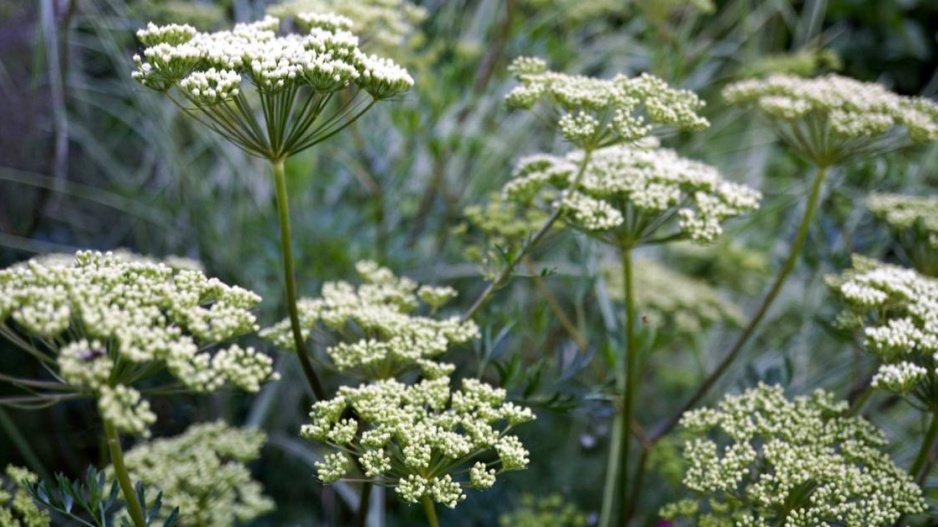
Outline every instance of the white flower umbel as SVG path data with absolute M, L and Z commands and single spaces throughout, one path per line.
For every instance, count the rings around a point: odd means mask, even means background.
M 877 193 L 873 193 L 866 200 L 867 207 L 873 215 L 890 227 L 908 257 L 918 271 L 933 277 L 938 277 L 938 197 L 930 196 L 917 196 Z
M 51 517 L 48 512 L 39 508 L 27 489 L 27 485 L 36 485 L 40 482 L 38 476 L 25 469 L 10 465 L 5 470 L 6 481 L 0 480 L 0 526 L 7 527 L 52 527 Z
M 426 377 L 435 378 L 453 372 L 453 365 L 433 361 L 453 346 L 465 343 L 479 336 L 478 327 L 472 321 L 462 322 L 457 316 L 440 320 L 415 314 L 422 300 L 427 303 L 430 311 L 436 311 L 457 294 L 452 288 L 421 286 L 406 278 L 398 278 L 389 270 L 369 261 L 357 263 L 357 270 L 365 282 L 357 287 L 345 282 L 332 282 L 324 284 L 321 298 L 300 300 L 298 304 L 300 325 L 305 339 L 315 330 L 335 334 L 334 343 L 325 350 L 340 371 L 365 379 L 386 379 L 419 368 Z M 261 331 L 261 336 L 286 349 L 295 349 L 290 320 L 284 320 L 274 326 Z
M 567 223 L 615 246 L 634 246 L 688 238 L 697 242 L 710 242 L 722 233 L 722 223 L 729 219 L 756 210 L 762 194 L 745 186 L 725 181 L 714 167 L 680 157 L 672 150 L 620 145 L 595 151 L 581 178 L 577 190 L 571 191 L 583 153 L 575 151 L 563 157 L 541 154 L 523 158 L 518 164 L 513 179 L 503 188 L 506 197 L 520 203 L 537 204 L 544 201 L 545 188 L 548 200 L 560 193 L 559 205 L 565 211 L 564 218 Z
M 685 337 L 693 337 L 718 322 L 740 327 L 746 319 L 739 307 L 727 300 L 717 289 L 705 282 L 671 270 L 659 262 L 645 259 L 637 259 L 635 263 L 635 305 L 639 314 L 647 324 L 659 328 L 663 333 Z M 612 300 L 619 302 L 624 301 L 622 278 L 617 266 L 609 265 L 604 271 L 608 293 Z
M 573 503 L 571 499 L 560 494 L 552 494 L 545 496 L 536 496 L 532 494 L 523 494 L 516 510 L 500 515 L 498 526 L 503 527 L 585 527 L 589 525 L 587 516 Z
M 407 39 L 417 32 L 417 26 L 427 17 L 425 9 L 407 0 L 359 0 L 352 2 L 341 0 L 288 0 L 268 8 L 269 14 L 280 17 L 294 17 L 301 25 L 310 26 L 328 27 L 333 25 L 338 28 L 349 29 L 345 24 L 352 23 L 363 39 L 363 46 L 367 48 L 376 47 L 391 50 L 403 45 Z M 335 17 L 341 17 L 338 21 Z
M 209 392 L 230 384 L 254 393 L 263 382 L 275 378 L 270 357 L 234 345 L 211 355 L 206 348 L 258 329 L 251 311 L 261 300 L 252 292 L 211 279 L 198 270 L 173 268 L 151 260 L 93 252 L 78 252 L 68 264 L 61 257 L 41 258 L 0 271 L 0 332 L 49 367 L 56 369 L 58 378 L 77 396 L 97 397 L 102 417 L 120 431 L 144 436 L 156 418 L 143 396 L 146 391 L 172 387 L 197 392 Z M 176 383 L 166 387 L 150 386 L 141 382 L 163 371 L 175 377 Z
M 811 395 L 788 400 L 780 387 L 761 385 L 737 396 L 728 396 L 715 408 L 706 408 L 686 413 L 680 423 L 686 435 L 684 485 L 699 496 L 664 507 L 661 514 L 671 521 L 686 517 L 690 525 L 803 526 L 838 525 L 853 527 L 874 527 L 891 525 L 904 515 L 921 513 L 927 509 L 920 489 L 906 472 L 897 467 L 883 451 L 888 442 L 877 428 L 862 418 L 847 416 L 848 404 L 820 390 Z
M 232 30 L 202 33 L 186 26 L 149 26 L 137 34 L 146 47 L 134 59 L 136 66 L 133 77 L 146 86 L 169 94 L 175 86 L 191 105 L 185 108 L 187 112 L 247 152 L 274 161 L 282 160 L 330 137 L 359 117 L 377 101 L 392 98 L 410 89 L 414 81 L 405 70 L 388 59 L 365 53 L 359 49 L 358 38 L 349 32 L 351 21 L 333 14 L 308 17 L 308 34 L 278 36 L 279 20 L 270 16 L 259 22 L 236 25 Z M 338 92 L 351 90 L 347 97 L 337 97 Z M 357 96 L 366 93 L 370 102 Z M 172 99 L 181 106 L 186 103 Z
M 874 380 L 874 387 L 894 391 L 903 395 L 910 392 L 930 409 L 938 407 L 938 302 L 938 280 L 924 276 L 912 270 L 882 263 L 854 255 L 853 267 L 841 275 L 828 278 L 829 286 L 844 306 L 844 310 L 837 318 L 838 324 L 845 329 L 858 331 L 863 339 L 864 347 L 877 355 L 883 364 Z
M 259 458 L 261 449 L 267 437 L 260 431 L 232 428 L 221 422 L 192 425 L 184 434 L 175 437 L 155 440 L 135 447 L 126 454 L 125 462 L 133 480 L 161 489 L 163 502 L 167 505 L 163 510 L 179 509 L 179 519 L 177 523 L 180 527 L 230 527 L 244 524 L 275 509 L 273 501 L 264 494 L 261 485 L 253 479 L 246 464 Z
M 879 84 L 863 82 L 829 73 L 829 75 L 811 79 L 785 75 L 773 75 L 764 80 L 746 80 L 731 85 L 724 90 L 724 96 L 729 103 L 755 108 L 769 118 L 782 138 L 797 151 L 820 166 L 829 166 L 849 157 L 865 157 L 895 146 L 886 141 L 907 137 L 918 143 L 938 141 L 938 105 L 924 98 L 913 98 L 896 95 Z
M 545 62 L 538 58 L 518 57 L 509 68 L 521 84 L 508 94 L 507 102 L 510 107 L 533 111 L 541 102 L 550 122 L 554 123 L 568 141 L 579 148 L 594 149 L 624 142 L 633 142 L 649 134 L 655 124 L 685 129 L 696 130 L 708 127 L 710 123 L 697 113 L 705 104 L 693 92 L 671 88 L 663 81 L 646 73 L 633 79 L 620 74 L 609 80 L 549 71 Z
M 504 472 L 525 469 L 528 463 L 528 452 L 517 437 L 508 433 L 513 427 L 536 419 L 530 409 L 505 402 L 506 392 L 474 379 L 463 379 L 460 390 L 451 390 L 449 376 L 433 379 L 425 379 L 411 386 L 391 379 L 356 387 L 342 387 L 335 399 L 315 403 L 309 417 L 313 421 L 302 428 L 301 436 L 335 447 L 338 451 L 327 455 L 324 462 L 317 464 L 320 479 L 328 484 L 345 477 L 351 466 L 348 456 L 355 456 L 367 479 L 373 479 L 379 484 L 395 488 L 399 497 L 414 504 L 425 498 L 452 508 L 465 499 L 464 488 L 486 489 L 494 485 L 496 476 Z M 355 417 L 342 417 L 350 407 Z

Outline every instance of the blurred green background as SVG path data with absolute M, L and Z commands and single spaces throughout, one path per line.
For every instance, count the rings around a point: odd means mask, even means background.
M 809 166 L 786 153 L 763 123 L 740 110 L 725 108 L 718 93 L 728 82 L 778 71 L 809 75 L 831 71 L 885 85 L 899 93 L 934 97 L 938 88 L 938 3 L 933 0 L 632 0 L 429 0 L 416 2 L 427 14 L 395 49 L 375 49 L 405 64 L 417 82 L 414 90 L 400 100 L 379 106 L 338 137 L 287 163 L 301 294 L 315 296 L 323 280 L 354 279 L 354 262 L 369 257 L 422 282 L 454 285 L 463 294 L 449 309 L 464 309 L 484 286 L 485 270 L 475 259 L 486 240 L 467 223 L 464 208 L 487 203 L 510 177 L 513 161 L 523 154 L 568 149 L 529 115 L 508 113 L 501 101 L 512 83 L 505 66 L 518 54 L 543 56 L 555 70 L 601 76 L 650 72 L 706 98 L 710 130 L 662 138 L 665 145 L 720 167 L 727 177 L 761 189 L 767 198 L 759 213 L 733 224 L 717 247 L 651 251 L 641 254 L 718 286 L 748 313 L 791 239 Z M 201 260 L 208 273 L 263 295 L 262 322 L 271 323 L 284 315 L 273 188 L 268 167 L 217 138 L 131 79 L 131 56 L 139 49 L 133 32 L 147 23 L 187 22 L 207 31 L 262 17 L 269 5 L 263 0 L 4 0 L 0 5 L 0 267 L 46 252 L 125 248 L 152 256 L 181 255 Z M 540 420 L 518 431 L 532 452 L 530 470 L 508 475 L 484 496 L 474 495 L 455 512 L 443 511 L 444 525 L 494 525 L 498 514 L 513 510 L 522 495 L 557 492 L 589 514 L 598 509 L 612 408 L 601 393 L 610 382 L 604 357 L 621 348 L 618 307 L 605 292 L 601 271 L 607 257 L 598 246 L 572 233 L 560 232 L 533 255 L 533 263 L 477 317 L 485 338 L 452 354 L 461 366 L 509 389 L 512 398 L 536 407 Z M 878 159 L 835 172 L 802 262 L 755 343 L 714 394 L 770 379 L 801 393 L 823 386 L 846 396 L 868 366 L 865 357 L 832 331 L 823 275 L 844 268 L 853 252 L 903 263 L 888 234 L 860 205 L 870 190 L 935 194 L 937 148 Z M 153 399 L 160 418 L 154 435 L 173 435 L 193 423 L 217 418 L 264 428 L 271 439 L 255 472 L 279 507 L 256 525 L 348 525 L 342 487 L 323 487 L 314 477 L 312 463 L 320 454 L 296 434 L 310 403 L 293 356 L 277 359 L 285 379 L 255 397 L 234 394 Z M 60 470 L 73 476 L 104 460 L 100 427 L 90 403 L 69 403 L 31 412 L 10 408 L 0 409 L 0 466 L 12 461 L 49 474 Z M 660 338 L 666 344 L 652 359 L 638 417 L 650 426 L 672 413 L 695 383 L 718 361 L 735 334 L 720 327 L 683 338 Z M 655 509 L 676 493 L 681 470 L 677 449 L 658 448 L 642 507 L 651 526 Z M 905 465 L 919 444 L 908 439 L 919 425 L 883 397 L 876 421 L 893 440 L 892 454 Z M 387 496 L 387 514 L 372 525 L 420 525 L 423 513 Z M 35 363 L 0 343 L 0 371 L 40 376 Z M 560 323 L 559 309 L 585 337 L 579 344 Z M 331 372 L 326 379 L 331 388 L 348 381 Z M 0 396 L 17 392 L 0 385 Z

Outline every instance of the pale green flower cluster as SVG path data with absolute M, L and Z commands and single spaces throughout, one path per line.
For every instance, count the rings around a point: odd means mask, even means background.
M 363 53 L 358 46 L 358 38 L 348 31 L 352 22 L 326 23 L 326 27 L 312 26 L 308 35 L 277 36 L 276 31 L 280 21 L 274 17 L 267 17 L 263 21 L 237 25 L 230 31 L 202 33 L 189 26 L 151 26 L 138 32 L 138 37 L 146 46 L 141 56 L 134 56 L 136 68 L 132 76 L 146 86 L 163 91 L 177 84 L 190 100 L 201 105 L 211 105 L 230 100 L 238 95 L 241 79 L 249 79 L 259 92 L 276 92 L 286 89 L 307 88 L 316 92 L 331 93 L 356 85 L 377 99 L 392 97 L 409 89 L 414 81 L 405 70 L 387 59 Z
M 634 301 L 638 313 L 647 324 L 669 334 L 692 336 L 719 322 L 741 327 L 746 318 L 737 306 L 729 301 L 715 288 L 707 283 L 668 269 L 656 260 L 637 259 L 634 264 Z M 620 302 L 624 300 L 622 272 L 611 266 L 604 269 L 608 293 L 612 300 Z
M 582 163 L 583 151 L 575 151 L 563 157 L 541 154 L 523 158 L 516 168 L 513 179 L 504 186 L 507 198 L 526 204 L 539 197 L 545 188 L 564 192 L 564 199 L 558 200 L 567 222 L 615 246 L 654 243 L 663 235 L 671 239 L 685 238 L 698 242 L 711 242 L 722 233 L 722 223 L 729 219 L 758 209 L 762 194 L 747 187 L 724 180 L 714 167 L 680 157 L 672 150 L 619 145 L 595 151 L 580 179 L 578 188 L 570 193 L 570 188 L 580 174 L 578 168 Z
M 929 404 L 935 403 L 932 387 L 938 373 L 938 280 L 926 277 L 912 270 L 886 264 L 854 255 L 853 267 L 839 276 L 828 278 L 828 283 L 845 308 L 836 321 L 844 329 L 862 331 L 864 347 L 878 356 L 883 363 L 873 380 L 874 387 L 904 394 L 911 392 Z
M 246 464 L 259 458 L 261 448 L 266 440 L 265 433 L 255 430 L 233 428 L 220 421 L 191 426 L 186 432 L 177 437 L 155 440 L 135 447 L 126 454 L 125 462 L 132 479 L 161 490 L 165 510 L 180 509 L 178 524 L 182 527 L 229 527 L 246 523 L 275 509 L 273 501 L 264 494 L 261 485 L 253 479 Z
M 519 247 L 528 236 L 544 224 L 547 214 L 539 209 L 525 206 L 505 198 L 502 193 L 494 192 L 489 197 L 488 202 L 482 205 L 472 205 L 465 208 L 463 214 L 466 222 L 453 230 L 456 235 L 464 235 L 468 238 L 464 255 L 466 259 L 479 263 L 487 276 L 494 278 L 504 260 L 502 251 L 512 247 Z
M 415 27 L 426 18 L 426 10 L 406 0 L 359 0 L 352 2 L 341 0 L 290 0 L 271 6 L 267 11 L 272 15 L 279 17 L 295 17 L 301 24 L 310 25 L 321 13 L 333 13 L 351 20 L 365 40 L 364 45 L 375 44 L 383 48 L 393 48 L 399 46 L 416 31 Z
M 368 379 L 382 379 L 391 378 L 418 367 L 426 377 L 433 378 L 452 373 L 454 365 L 434 361 L 453 345 L 465 343 L 479 336 L 478 327 L 471 321 L 462 322 L 457 316 L 441 320 L 415 314 L 423 300 L 431 311 L 436 311 L 456 295 L 456 291 L 448 287 L 420 286 L 410 279 L 397 277 L 389 270 L 369 261 L 356 264 L 364 283 L 356 287 L 346 282 L 333 282 L 324 284 L 321 298 L 300 300 L 298 304 L 301 328 L 304 338 L 309 338 L 314 329 L 319 328 L 337 333 L 339 342 L 325 349 L 339 371 Z M 261 331 L 261 336 L 286 349 L 295 348 L 289 319 Z
M 881 193 L 873 193 L 867 198 L 866 205 L 872 214 L 897 231 L 916 231 L 933 249 L 938 250 L 938 197 L 920 196 L 911 196 Z
M 255 317 L 251 311 L 261 300 L 255 293 L 208 278 L 199 270 L 173 269 L 167 265 L 90 251 L 77 253 L 69 265 L 56 258 L 47 266 L 41 258 L 0 271 L 0 332 L 50 366 L 55 366 L 62 381 L 78 392 L 96 397 L 102 417 L 121 431 L 145 436 L 156 417 L 133 384 L 162 370 L 169 372 L 183 388 L 197 392 L 210 392 L 229 384 L 248 391 L 257 391 L 261 382 L 277 378 L 270 358 L 250 348 L 244 349 L 234 345 L 213 355 L 205 351 L 207 347 L 256 330 Z
M 531 110 L 540 102 L 544 103 L 553 121 L 566 140 L 580 148 L 594 149 L 625 142 L 632 142 L 649 135 L 654 124 L 671 126 L 681 129 L 699 130 L 709 126 L 708 121 L 696 113 L 705 105 L 693 92 L 671 88 L 662 80 L 647 74 L 634 78 L 619 75 L 609 80 L 559 73 L 547 70 L 544 60 L 528 57 L 518 57 L 509 68 L 521 84 L 506 95 L 509 107 Z
M 39 508 L 26 489 L 26 485 L 36 485 L 39 480 L 38 476 L 25 469 L 11 465 L 6 467 L 5 474 L 8 482 L 8 486 L 0 486 L 0 527 L 48 527 L 52 525 L 49 513 Z
M 863 82 L 833 74 L 811 79 L 785 75 L 773 75 L 764 80 L 746 80 L 728 86 L 724 91 L 724 97 L 732 104 L 755 107 L 777 123 L 788 123 L 794 126 L 789 132 L 783 132 L 785 140 L 817 161 L 827 164 L 835 162 L 845 155 L 862 153 L 869 143 L 896 128 L 904 128 L 909 138 L 916 142 L 929 142 L 938 140 L 938 106 L 924 98 L 911 98 L 894 94 L 879 84 Z
M 821 391 L 789 401 L 780 387 L 761 385 L 737 396 L 728 396 L 716 407 L 687 412 L 680 422 L 688 438 L 685 449 L 686 471 L 683 484 L 699 498 L 683 500 L 662 508 L 661 516 L 672 521 L 685 517 L 694 525 L 763 527 L 841 525 L 848 527 L 890 526 L 904 515 L 924 512 L 927 508 L 920 489 L 908 474 L 896 466 L 882 450 L 887 444 L 885 437 L 875 426 L 861 418 L 847 416 L 848 405 Z
M 509 434 L 511 428 L 536 419 L 531 410 L 506 401 L 506 392 L 474 379 L 463 379 L 460 390 L 452 390 L 450 377 L 439 377 L 408 385 L 390 379 L 354 387 L 342 387 L 335 399 L 315 403 L 310 416 L 312 423 L 304 426 L 301 433 L 306 438 L 328 444 L 338 450 L 317 464 L 319 478 L 328 484 L 344 477 L 350 468 L 349 455 L 354 457 L 368 479 L 374 479 L 379 484 L 395 488 L 399 497 L 414 504 L 425 497 L 452 508 L 466 498 L 464 488 L 487 489 L 494 485 L 496 476 L 504 472 L 525 469 L 529 461 L 528 452 L 517 437 Z M 353 417 L 346 417 L 348 408 L 354 411 Z
M 521 498 L 519 507 L 510 513 L 504 514 L 499 517 L 499 526 L 504 527 L 587 527 L 587 516 L 573 503 L 565 503 L 565 498 L 559 494 L 554 494 L 544 497 L 539 497 L 525 493 Z

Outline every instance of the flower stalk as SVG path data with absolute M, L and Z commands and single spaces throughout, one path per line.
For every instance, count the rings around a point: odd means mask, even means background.
M 729 368 L 740 354 L 773 304 L 798 260 L 820 201 L 824 182 L 828 171 L 828 166 L 819 166 L 810 191 L 804 212 L 796 236 L 791 245 L 785 261 L 774 281 L 755 314 L 729 352 L 717 367 L 705 380 L 685 405 L 652 437 L 652 441 L 656 441 L 674 429 L 685 412 L 696 406 Z
M 434 503 L 428 496 L 424 496 L 422 500 L 426 514 L 428 519 L 428 523 L 430 527 L 439 527 L 439 523 L 435 509 Z
M 273 171 L 276 189 L 276 197 L 279 220 L 281 240 L 281 251 L 283 262 L 287 307 L 293 336 L 297 353 L 305 376 L 317 399 L 322 400 L 326 399 L 326 394 L 307 354 L 299 319 L 299 315 L 297 303 L 297 289 L 294 259 L 292 249 L 292 241 L 287 186 L 283 158 L 272 161 Z
M 147 523 L 140 503 L 135 492 L 126 467 L 124 461 L 123 452 L 120 443 L 120 438 L 114 425 L 105 419 L 104 426 L 108 447 L 114 471 L 126 503 L 126 507 L 135 527 L 146 527 Z
M 925 467 L 938 436 L 938 411 L 934 411 L 931 416 L 929 427 L 924 437 L 919 451 L 909 471 L 910 475 L 917 480 L 924 481 L 928 474 L 920 474 Z

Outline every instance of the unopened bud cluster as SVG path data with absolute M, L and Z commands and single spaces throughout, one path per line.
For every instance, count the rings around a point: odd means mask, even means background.
M 479 336 L 478 327 L 471 321 L 463 322 L 457 317 L 439 319 L 415 314 L 422 302 L 434 313 L 457 295 L 456 291 L 448 287 L 420 286 L 410 279 L 397 277 L 389 270 L 369 261 L 357 263 L 357 269 L 364 282 L 357 287 L 347 282 L 333 282 L 324 284 L 321 298 L 300 300 L 298 304 L 300 323 L 304 338 L 309 338 L 314 330 L 336 333 L 338 342 L 327 347 L 326 352 L 340 371 L 368 379 L 382 379 L 391 378 L 419 367 L 425 377 L 433 378 L 452 373 L 454 366 L 434 361 L 454 345 L 465 343 Z M 261 336 L 286 349 L 295 348 L 289 319 L 261 331 Z
M 246 464 L 259 458 L 261 449 L 267 437 L 260 431 L 233 428 L 220 421 L 191 426 L 187 431 L 176 437 L 155 440 L 135 447 L 126 454 L 125 462 L 133 480 L 161 489 L 163 501 L 168 505 L 164 510 L 179 508 L 180 516 L 177 524 L 183 527 L 230 527 L 244 524 L 275 509 L 273 501 L 264 494 L 261 485 L 253 479 Z
M 531 410 L 506 401 L 506 391 L 473 379 L 463 379 L 459 390 L 451 389 L 451 378 L 444 376 L 407 385 L 392 379 L 340 389 L 336 398 L 314 404 L 310 417 L 312 422 L 304 426 L 301 433 L 306 438 L 332 446 L 337 449 L 317 465 L 319 478 L 328 484 L 344 478 L 351 470 L 350 456 L 354 457 L 367 478 L 395 488 L 397 495 L 406 501 L 416 503 L 425 497 L 451 508 L 466 498 L 465 488 L 486 489 L 492 487 L 499 473 L 525 469 L 529 462 L 528 452 L 517 437 L 508 433 L 511 428 L 536 419 Z M 346 417 L 348 410 L 354 410 L 354 417 Z
M 680 157 L 672 150 L 624 145 L 619 145 L 594 151 L 588 163 L 581 171 L 584 153 L 576 150 L 564 157 L 542 154 L 522 158 L 515 171 L 513 179 L 503 189 L 508 198 L 521 203 L 533 203 L 547 188 L 552 196 L 562 192 L 557 204 L 563 209 L 565 220 L 573 226 L 606 240 L 615 245 L 624 240 L 633 245 L 639 245 L 660 235 L 678 234 L 695 242 L 711 242 L 722 233 L 722 225 L 726 220 L 758 209 L 762 194 L 747 187 L 724 180 L 714 167 Z M 579 181 L 575 190 L 571 187 Z
M 684 485 L 698 496 L 665 506 L 660 513 L 665 519 L 689 525 L 730 525 L 758 527 L 836 525 L 874 527 L 891 525 L 902 516 L 924 512 L 927 508 L 920 489 L 906 472 L 896 466 L 883 450 L 887 443 L 882 433 L 863 418 L 846 416 L 849 405 L 820 390 L 811 395 L 787 399 L 781 388 L 760 385 L 739 395 L 728 396 L 715 408 L 706 408 L 685 413 L 681 423 L 686 439 Z
M 507 104 L 513 108 L 532 110 L 541 102 L 546 107 L 554 123 L 567 141 L 580 148 L 597 148 L 625 142 L 633 142 L 649 134 L 655 125 L 673 126 L 680 129 L 699 130 L 709 126 L 708 121 L 696 113 L 705 105 L 693 92 L 672 88 L 659 78 L 646 74 L 633 78 L 620 75 L 608 80 L 549 71 L 544 60 L 530 57 L 518 57 L 509 68 L 521 85 L 513 89 L 507 96 Z
M 853 267 L 840 275 L 828 278 L 828 284 L 845 309 L 836 319 L 843 329 L 857 331 L 862 335 L 864 347 L 877 355 L 883 364 L 873 379 L 873 386 L 904 395 L 911 392 L 923 399 L 925 404 L 932 405 L 938 403 L 932 399 L 930 386 L 938 379 L 938 291 L 938 280 L 923 276 L 915 271 L 854 255 Z
M 38 259 L 0 271 L 0 321 L 9 335 L 26 337 L 14 340 L 28 347 L 27 351 L 50 356 L 62 381 L 79 393 L 96 397 L 101 416 L 121 431 L 144 436 L 156 417 L 133 383 L 162 371 L 170 373 L 184 388 L 197 392 L 209 392 L 230 384 L 254 393 L 264 381 L 276 378 L 270 358 L 250 348 L 243 349 L 235 344 L 212 355 L 205 348 L 257 329 L 252 309 L 261 301 L 255 293 L 206 277 L 200 270 L 176 269 L 152 261 L 92 252 L 78 252 L 70 264 L 58 259 Z

